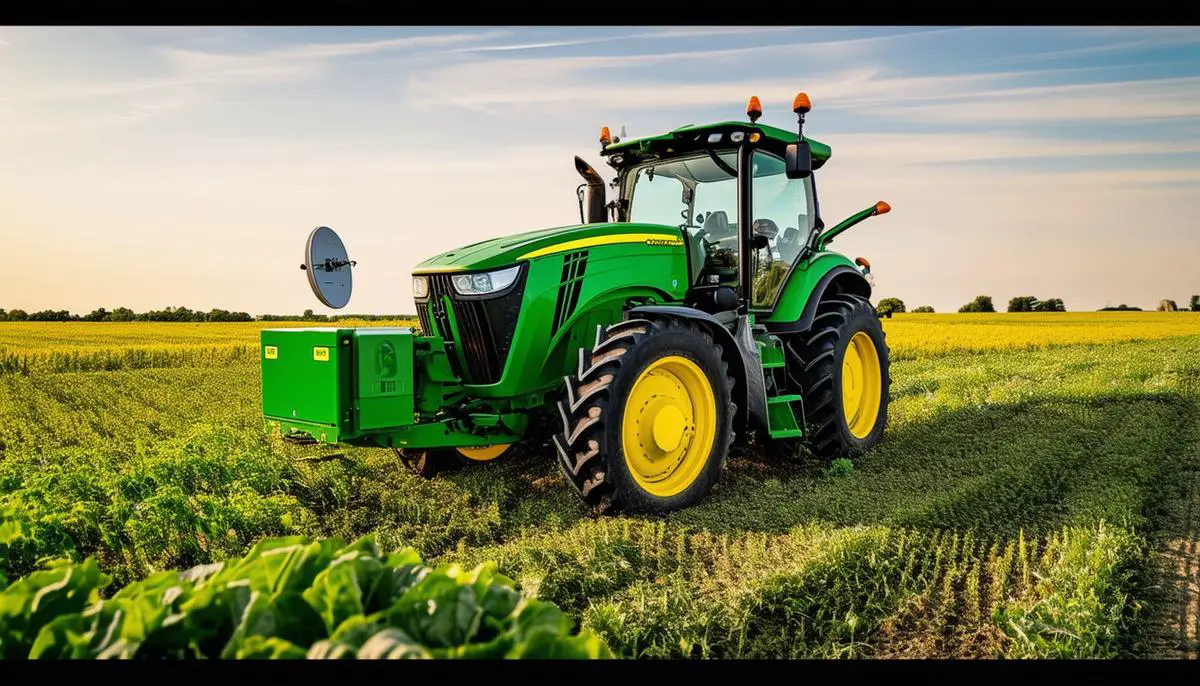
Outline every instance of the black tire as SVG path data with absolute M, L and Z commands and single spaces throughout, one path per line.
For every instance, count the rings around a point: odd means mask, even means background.
M 732 438 L 735 408 L 731 400 L 732 381 L 720 347 L 698 324 L 672 317 L 654 317 L 646 319 L 628 319 L 610 326 L 598 328 L 596 342 L 591 350 L 580 349 L 577 373 L 566 378 L 566 398 L 558 403 L 563 428 L 553 436 L 563 474 L 583 501 L 599 510 L 647 513 L 667 512 L 692 505 L 702 500 L 722 475 Z M 672 355 L 688 359 L 700 368 L 713 392 L 716 422 L 712 445 L 697 476 L 682 491 L 669 495 L 655 495 L 638 484 L 628 465 L 622 443 L 622 424 L 628 398 L 636 380 L 652 362 Z
M 393 448 L 394 452 L 406 468 L 415 475 L 427 479 L 431 479 L 441 472 L 459 465 L 462 458 L 456 451 L 443 449 L 405 449 Z
M 890 395 L 889 350 L 879 316 L 866 298 L 851 294 L 841 293 L 828 296 L 820 302 L 812 326 L 808 332 L 784 338 L 789 390 L 802 396 L 805 416 L 806 434 L 803 445 L 820 459 L 827 460 L 839 457 L 855 457 L 872 448 L 882 436 L 886 423 Z M 868 434 L 860 437 L 851 432 L 843 406 L 843 360 L 852 337 L 860 331 L 869 336 L 878 355 L 880 378 L 880 402 L 876 419 Z M 785 451 L 793 451 L 799 446 L 793 441 L 782 441 Z

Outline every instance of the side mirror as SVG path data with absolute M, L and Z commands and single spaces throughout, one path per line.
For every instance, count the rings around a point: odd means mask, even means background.
M 806 139 L 797 143 L 789 144 L 786 149 L 785 172 L 787 178 L 792 179 L 806 178 L 812 174 L 812 164 L 811 149 Z

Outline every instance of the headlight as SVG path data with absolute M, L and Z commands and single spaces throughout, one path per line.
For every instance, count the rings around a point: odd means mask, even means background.
M 414 298 L 424 298 L 428 296 L 428 279 L 423 276 L 413 276 L 412 286 L 412 290 Z
M 519 275 L 520 265 L 497 271 L 482 273 L 453 275 L 451 280 L 456 291 L 462 295 L 482 295 L 502 290 L 510 286 Z

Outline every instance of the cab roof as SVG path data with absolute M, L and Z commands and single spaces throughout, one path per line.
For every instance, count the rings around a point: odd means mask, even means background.
M 610 166 L 623 167 L 643 161 L 704 149 L 730 148 L 735 145 L 729 135 L 739 131 L 747 135 L 757 132 L 762 135 L 759 146 L 782 156 L 787 145 L 799 141 L 796 132 L 768 125 L 743 121 L 725 121 L 699 125 L 689 124 L 659 135 L 622 140 L 608 145 L 602 150 L 601 155 L 608 158 Z M 831 157 L 831 150 L 829 146 L 807 136 L 811 151 L 813 168 L 818 169 Z M 712 136 L 718 136 L 717 140 L 709 141 Z

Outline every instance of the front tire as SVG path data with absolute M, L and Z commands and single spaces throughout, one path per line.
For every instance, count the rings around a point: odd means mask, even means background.
M 855 457 L 874 447 L 882 436 L 886 423 L 890 395 L 889 350 L 879 317 L 867 299 L 860 296 L 844 293 L 829 296 L 820 303 L 810 331 L 785 340 L 789 385 L 803 397 L 807 446 L 818 458 Z
M 508 453 L 515 444 L 513 443 L 499 444 L 476 447 L 463 447 L 455 448 L 454 450 L 462 464 L 474 464 L 490 462 L 499 458 Z
M 412 449 L 392 448 L 394 452 L 404 466 L 414 475 L 427 479 L 432 479 L 440 472 L 450 468 L 456 461 L 456 456 L 451 452 L 444 449 Z
M 491 462 L 509 453 L 514 443 L 475 447 L 470 447 L 427 449 L 393 449 L 406 468 L 415 475 L 428 479 L 435 477 L 438 473 L 462 466 Z
M 720 478 L 733 436 L 731 390 L 733 384 L 719 347 L 707 332 L 686 319 L 628 319 L 598 331 L 596 345 L 589 351 L 581 349 L 578 372 L 567 380 L 566 398 L 559 402 L 563 431 L 554 435 L 561 470 L 585 503 L 604 511 L 610 508 L 641 513 L 667 512 L 699 503 Z

